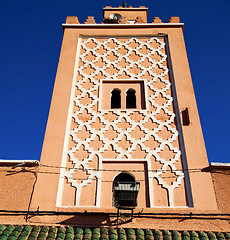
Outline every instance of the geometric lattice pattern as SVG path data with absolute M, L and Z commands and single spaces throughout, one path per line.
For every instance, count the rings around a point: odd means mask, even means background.
M 167 57 L 164 38 L 155 37 L 109 38 L 96 38 L 82 38 L 81 46 L 78 53 L 78 62 L 75 70 L 76 76 L 74 80 L 73 92 L 71 101 L 72 107 L 70 116 L 72 123 L 67 132 L 68 145 L 63 161 L 64 168 L 71 162 L 72 167 L 68 169 L 63 169 L 61 173 L 61 179 L 67 178 L 67 183 L 76 189 L 75 206 L 78 206 L 82 188 L 92 183 L 92 179 L 97 179 L 96 206 L 100 207 L 101 175 L 102 164 L 104 160 L 136 161 L 146 161 L 148 169 L 150 207 L 157 206 L 154 199 L 155 191 L 153 181 L 154 179 L 161 188 L 167 189 L 168 201 L 168 206 L 174 207 L 174 188 L 180 188 L 184 175 L 181 162 L 181 153 L 179 149 L 178 134 L 173 107 L 173 99 L 169 77 L 169 70 L 167 66 Z M 147 109 L 112 110 L 114 109 L 100 110 L 98 107 L 101 100 L 99 92 L 101 88 L 102 80 L 140 80 L 145 82 L 146 92 Z M 84 173 L 86 177 L 79 181 L 73 176 Z M 62 191 L 64 182 L 60 180 L 59 191 Z

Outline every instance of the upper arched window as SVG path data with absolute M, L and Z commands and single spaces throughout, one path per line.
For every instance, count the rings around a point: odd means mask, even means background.
M 111 109 L 121 108 L 121 90 L 117 88 L 116 88 L 112 90 L 111 95 Z
M 136 108 L 136 92 L 135 90 L 130 88 L 126 93 L 126 108 Z

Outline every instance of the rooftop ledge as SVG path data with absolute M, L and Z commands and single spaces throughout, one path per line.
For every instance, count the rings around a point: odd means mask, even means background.
M 216 162 L 211 162 L 210 165 L 211 170 L 214 169 L 212 170 L 217 169 L 226 170 L 230 169 L 230 163 L 226 163 Z
M 0 159 L 0 166 L 4 167 L 5 166 L 12 166 L 16 167 L 27 166 L 37 166 L 39 165 L 39 161 L 37 160 L 18 160 Z
M 127 27 L 131 28 L 148 27 L 183 27 L 184 25 L 184 23 L 149 23 L 131 24 L 81 24 L 63 23 L 62 26 L 63 28 L 70 27 L 83 27 L 81 28 L 88 27 L 93 27 L 95 28 L 100 27 L 104 28 L 115 27 Z

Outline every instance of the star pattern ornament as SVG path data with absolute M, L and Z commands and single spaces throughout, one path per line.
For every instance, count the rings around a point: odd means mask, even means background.
M 79 64 L 76 68 L 76 78 L 73 84 L 77 87 L 78 91 L 71 99 L 73 105 L 78 107 L 77 111 L 73 111 L 71 116 L 77 124 L 75 128 L 67 131 L 69 138 L 73 139 L 75 146 L 66 150 L 66 159 L 69 155 L 69 160 L 75 164 L 73 169 L 67 170 L 63 170 L 60 177 L 66 177 L 71 186 L 77 188 L 76 202 L 76 206 L 78 206 L 82 186 L 91 185 L 92 178 L 96 176 L 98 185 L 95 194 L 97 194 L 96 206 L 100 207 L 101 176 L 102 172 L 100 170 L 104 160 L 115 160 L 132 161 L 141 160 L 147 162 L 150 200 L 150 206 L 154 208 L 154 191 L 151 185 L 151 179 L 156 178 L 159 185 L 168 190 L 169 206 L 174 207 L 174 200 L 173 188 L 179 188 L 184 177 L 184 173 L 176 168 L 174 163 L 181 160 L 181 153 L 178 147 L 178 131 L 174 124 L 175 115 L 172 110 L 173 98 L 171 91 L 171 84 L 169 80 L 169 70 L 167 66 L 167 57 L 164 38 L 156 37 L 109 38 L 85 37 L 81 39 L 81 47 L 78 60 Z M 120 79 L 132 79 L 145 81 L 146 89 L 147 109 L 129 109 L 129 111 L 122 111 L 118 112 L 112 109 L 100 110 L 98 107 L 101 100 L 99 90 L 103 84 L 102 80 L 117 80 Z M 73 172 L 78 171 L 80 165 L 83 166 L 83 170 L 87 172 L 88 178 L 80 183 L 76 183 L 72 177 Z M 90 169 L 88 165 L 93 156 L 97 156 L 99 162 L 98 169 Z M 162 176 L 167 172 L 173 173 L 175 176 L 170 185 Z M 161 168 L 156 171 L 151 166 L 151 158 L 160 163 Z M 162 152 L 166 149 L 171 153 L 167 160 Z M 155 141 L 152 148 L 149 141 Z

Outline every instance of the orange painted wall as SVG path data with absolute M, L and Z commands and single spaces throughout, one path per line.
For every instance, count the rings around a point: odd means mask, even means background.
M 0 175 L 1 179 L 0 184 L 0 190 L 1 210 L 15 211 L 27 211 L 30 203 L 30 199 L 36 179 L 35 175 L 40 171 L 40 173 L 48 170 L 41 166 L 38 169 L 37 167 L 27 168 L 29 167 L 13 169 L 11 167 L 1 166 L 0 169 Z M 217 216 L 219 217 L 205 217 L 201 216 L 199 217 L 173 216 L 169 217 L 155 216 L 152 218 L 143 218 L 134 217 L 133 222 L 127 222 L 123 219 L 120 223 L 120 227 L 143 228 L 154 228 L 187 231 L 191 230 L 201 231 L 229 231 L 229 220 L 225 217 Z M 26 214 L 17 214 L 11 215 L 10 213 L 0 214 L 0 224 L 28 224 L 73 225 L 87 227 L 112 226 L 116 225 L 116 217 L 110 217 L 105 210 L 105 214 L 96 215 L 89 214 L 94 209 L 88 209 L 88 214 L 82 215 L 52 216 L 43 216 L 38 214 L 33 216 L 29 214 L 26 221 Z M 213 180 L 218 207 L 218 211 L 216 213 L 229 213 L 229 183 L 230 179 L 229 170 L 219 169 L 211 172 Z M 170 213 L 188 213 L 191 211 L 172 209 L 171 208 Z M 154 213 L 165 213 L 169 212 L 165 209 L 155 209 Z M 213 211 L 205 211 L 205 213 L 213 213 Z M 47 194 L 44 186 L 43 191 Z M 199 213 L 204 213 L 203 211 Z
M 221 169 L 216 168 L 218 169 L 212 169 L 211 172 L 213 173 L 211 173 L 214 186 L 215 193 L 217 201 L 218 210 L 221 212 L 230 212 L 230 203 L 229 205 L 230 193 L 229 189 L 230 183 L 230 169 Z

